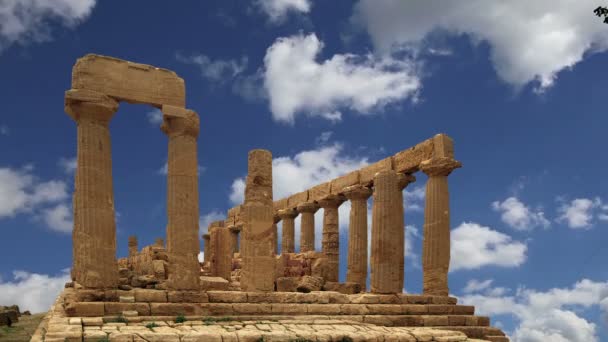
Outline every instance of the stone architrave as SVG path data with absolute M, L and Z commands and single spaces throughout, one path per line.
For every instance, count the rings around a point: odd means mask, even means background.
M 231 232 L 228 228 L 214 226 L 209 229 L 210 233 L 210 246 L 212 259 L 211 260 L 211 271 L 214 276 L 221 277 L 229 281 L 231 280 L 232 262 L 233 247 L 232 243 Z
M 333 282 L 339 282 L 339 217 L 338 208 L 345 200 L 344 196 L 336 195 L 330 195 L 318 201 L 319 206 L 324 209 L 322 239 L 322 252 L 326 254 L 328 267 L 326 281 Z
M 398 255 L 400 256 L 400 268 L 399 266 L 400 274 L 400 279 L 402 279 L 404 285 L 405 279 L 404 281 L 405 254 L 405 231 L 404 204 L 403 191 L 409 183 L 415 182 L 416 178 L 412 174 L 407 174 L 397 173 L 397 179 L 399 192 L 398 193 L 397 207 L 400 212 L 399 216 L 400 220 L 399 225 L 401 228 L 399 231 L 399 236 L 396 238 L 404 242 L 399 245 Z
M 403 259 L 403 255 L 399 255 L 400 247 L 398 246 L 403 244 L 403 240 L 398 240 L 399 235 L 399 231 L 404 228 L 399 226 L 403 220 L 399 218 L 401 214 L 398 201 L 399 197 L 397 174 L 391 170 L 384 170 L 375 174 L 373 184 L 374 184 L 372 218 L 371 257 L 371 292 L 376 293 L 401 293 L 403 288 L 403 278 L 399 279 L 400 275 L 400 259 Z
M 344 188 L 344 194 L 351 202 L 351 207 L 349 219 L 349 231 L 347 269 L 347 282 L 358 283 L 364 293 L 366 288 L 368 257 L 367 251 L 368 245 L 367 201 L 373 192 L 370 188 L 358 185 L 355 185 Z
M 135 256 L 138 252 L 138 241 L 136 236 L 129 236 L 128 241 L 128 246 L 129 256 Z
M 424 223 L 424 231 L 422 260 L 423 266 L 423 294 L 430 295 L 446 296 L 449 294 L 448 277 L 450 258 L 450 222 L 448 181 L 447 176 L 455 169 L 461 167 L 461 163 L 449 157 L 437 157 L 420 163 L 420 169 L 427 175 Z
M 194 111 L 172 106 L 164 105 L 162 109 L 163 113 L 163 122 L 161 129 L 169 138 L 168 148 L 167 197 L 167 250 L 169 258 L 169 270 L 168 287 L 177 290 L 192 290 L 199 289 L 200 266 L 198 260 L 200 249 L 198 237 L 199 227 L 199 203 L 198 180 L 197 143 L 199 131 L 199 117 Z
M 203 245 L 204 250 L 203 254 L 204 252 L 203 258 L 204 256 L 204 261 L 202 262 L 207 263 L 210 259 L 210 255 L 211 251 L 210 246 L 210 235 L 208 234 L 204 234 L 202 235 L 204 246 Z
M 295 253 L 295 218 L 298 214 L 296 210 L 292 209 L 283 209 L 277 211 L 278 215 L 282 221 L 282 247 L 281 249 L 282 253 Z
M 272 194 L 272 156 L 269 150 L 251 150 L 248 156 L 248 172 L 245 191 L 245 200 L 240 214 L 243 224 L 241 244 L 241 253 L 243 265 L 241 272 L 241 288 L 245 291 L 258 291 L 269 292 L 274 290 L 275 270 L 275 261 L 273 241 L 273 232 L 274 214 Z
M 297 210 L 301 215 L 301 229 L 300 248 L 300 252 L 304 252 L 315 251 L 315 233 L 314 214 L 319 208 L 318 204 L 314 202 L 307 202 L 297 206 Z
M 73 238 L 73 256 L 72 279 L 86 288 L 114 288 L 118 286 L 118 271 L 116 255 L 116 232 L 112 174 L 111 147 L 109 123 L 118 108 L 118 102 L 103 94 L 93 91 L 81 89 L 72 89 L 65 93 L 65 111 L 77 124 L 77 165 L 75 179 L 75 191 L 73 197 L 73 215 L 74 219 Z

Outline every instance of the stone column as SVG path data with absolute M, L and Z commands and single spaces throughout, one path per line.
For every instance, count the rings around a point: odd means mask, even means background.
M 304 203 L 297 206 L 297 210 L 301 215 L 301 229 L 300 248 L 300 252 L 315 251 L 315 231 L 314 216 L 315 212 L 320 208 L 315 202 L 307 202 L 309 203 Z
M 273 240 L 273 225 L 274 213 L 272 191 L 272 156 L 269 150 L 252 150 L 248 156 L 248 172 L 245 191 L 245 201 L 241 209 L 240 215 L 243 225 L 241 244 L 241 252 L 243 263 L 241 277 L 241 286 L 244 291 L 261 291 L 268 292 L 274 290 L 275 270 L 275 262 Z
M 129 236 L 128 241 L 128 246 L 129 256 L 135 256 L 138 252 L 138 241 L 136 236 Z
M 116 231 L 113 192 L 111 148 L 109 122 L 118 108 L 118 102 L 104 94 L 82 89 L 66 91 L 65 98 L 65 111 L 77 124 L 77 166 L 75 178 L 75 189 L 73 197 L 73 213 L 74 221 L 73 234 L 73 256 L 72 279 L 86 288 L 116 288 L 118 284 L 118 271 L 116 255 Z
M 399 279 L 401 273 L 399 269 L 404 255 L 399 255 L 400 249 L 399 245 L 403 245 L 403 240 L 398 240 L 400 230 L 403 230 L 402 221 L 399 217 L 401 214 L 398 201 L 399 199 L 397 174 L 391 170 L 377 172 L 374 178 L 374 183 L 372 219 L 371 262 L 371 292 L 376 293 L 401 293 L 403 288 L 403 278 Z
M 292 209 L 284 209 L 277 212 L 282 221 L 282 253 L 295 253 L 295 218 L 298 214 L 296 210 Z
M 211 263 L 211 271 L 214 276 L 221 277 L 231 282 L 232 260 L 232 253 L 233 249 L 231 236 L 232 234 L 228 228 L 215 226 L 210 229 L 211 254 L 212 258 Z
M 423 269 L 423 294 L 430 295 L 448 296 L 449 292 L 448 283 L 448 275 L 450 259 L 450 230 L 449 197 L 447 177 L 455 168 L 461 167 L 461 163 L 449 157 L 439 157 L 422 162 L 420 168 L 427 176 L 424 224 L 423 253 L 422 257 Z
M 362 293 L 366 291 L 366 286 L 368 258 L 367 252 L 368 248 L 367 200 L 372 193 L 372 190 L 364 186 L 357 185 L 348 187 L 344 190 L 344 194 L 351 202 L 351 207 L 349 221 L 349 233 L 348 249 L 347 272 L 347 281 L 361 284 Z
M 203 234 L 202 236 L 204 243 L 204 247 L 203 245 L 204 251 L 203 250 L 204 255 L 204 261 L 202 262 L 206 263 L 209 262 L 210 258 L 210 235 L 208 234 Z
M 239 252 L 239 236 L 241 229 L 240 227 L 234 225 L 228 227 L 231 233 L 232 244 L 233 248 L 233 254 Z
M 328 269 L 326 281 L 337 282 L 339 281 L 339 219 L 338 208 L 345 200 L 344 196 L 331 195 L 318 201 L 319 206 L 324 209 L 322 239 L 322 252 L 326 255 L 328 262 Z
M 399 227 L 401 227 L 397 239 L 403 242 L 399 246 L 398 254 L 400 257 L 400 266 L 399 268 L 400 272 L 399 276 L 403 283 L 405 282 L 404 277 L 404 270 L 405 264 L 404 260 L 405 256 L 405 235 L 404 206 L 403 191 L 407 186 L 409 184 L 415 181 L 416 179 L 413 175 L 407 174 L 402 174 L 397 174 L 398 190 L 398 199 L 396 204 L 399 211 L 400 212 L 399 217 Z
M 198 255 L 200 248 L 198 237 L 199 227 L 199 204 L 198 181 L 197 140 L 199 129 L 199 119 L 197 114 L 190 110 L 166 105 L 162 107 L 163 117 L 162 131 L 169 137 L 168 149 L 167 196 L 167 250 L 169 258 L 169 267 L 168 288 L 179 290 L 199 290 L 200 267 L 198 261 Z

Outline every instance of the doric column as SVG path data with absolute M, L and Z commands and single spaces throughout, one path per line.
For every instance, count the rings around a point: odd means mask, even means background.
M 372 219 L 371 264 L 371 292 L 376 293 L 402 293 L 403 278 L 399 279 L 401 273 L 399 269 L 401 265 L 400 259 L 403 259 L 403 255 L 399 255 L 400 248 L 399 246 L 403 244 L 403 240 L 398 240 L 400 230 L 403 230 L 402 222 L 403 220 L 398 217 L 402 214 L 399 209 L 399 195 L 397 175 L 393 170 L 387 170 L 376 173 L 374 180 Z
M 298 214 L 296 210 L 292 209 L 283 209 L 278 211 L 278 214 L 282 221 L 282 244 L 281 253 L 294 253 L 295 249 L 295 218 Z
M 241 227 L 234 225 L 228 227 L 231 233 L 232 244 L 233 248 L 233 254 L 239 252 L 239 236 L 241 229 Z
M 461 167 L 461 163 L 449 157 L 441 157 L 422 162 L 420 168 L 427 176 L 424 222 L 423 255 L 423 293 L 427 295 L 436 295 L 445 296 L 449 295 L 448 280 L 448 275 L 450 259 L 450 230 L 449 195 L 447 177 L 455 168 Z
M 197 140 L 199 129 L 199 118 L 195 112 L 187 109 L 164 105 L 162 109 L 163 113 L 163 122 L 161 129 L 169 138 L 168 148 L 167 197 L 167 248 L 170 269 L 168 283 L 168 288 L 180 290 L 194 290 L 200 288 L 199 284 L 200 268 L 198 261 L 198 255 L 200 248 L 198 237 L 199 227 L 199 204 L 198 181 Z
M 240 214 L 243 225 L 241 244 L 241 252 L 243 263 L 241 274 L 241 286 L 244 291 L 261 291 L 268 292 L 274 290 L 275 268 L 274 248 L 272 244 L 273 238 L 273 223 L 274 213 L 272 191 L 272 156 L 269 150 L 251 150 L 248 156 L 248 173 L 246 181 L 245 198 Z
M 136 236 L 129 236 L 128 241 L 128 246 L 129 256 L 135 256 L 138 252 L 138 241 Z
M 300 248 L 300 252 L 315 251 L 315 231 L 314 216 L 315 212 L 320 208 L 315 202 L 307 202 L 309 203 L 304 203 L 297 206 L 297 210 L 301 215 L 301 229 Z
M 72 279 L 86 288 L 114 288 L 118 286 L 118 272 L 116 256 L 116 231 L 113 192 L 111 148 L 109 125 L 110 120 L 118 108 L 118 102 L 103 94 L 92 91 L 79 89 L 67 91 L 65 95 L 65 111 L 77 122 L 77 166 L 75 178 L 75 189 L 73 197 L 73 214 L 74 218 L 73 237 L 73 258 Z
M 347 187 L 344 191 L 344 195 L 351 201 L 351 207 L 349 219 L 349 231 L 347 269 L 347 281 L 359 283 L 363 293 L 366 289 L 368 257 L 367 253 L 368 245 L 367 200 L 372 193 L 372 189 L 359 185 Z
M 400 257 L 400 268 L 399 266 L 400 273 L 399 277 L 402 281 L 402 288 L 404 288 L 404 270 L 405 264 L 404 260 L 405 256 L 405 232 L 404 209 L 403 191 L 407 186 L 407 185 L 415 181 L 416 179 L 413 175 L 407 174 L 402 174 L 397 174 L 398 190 L 398 200 L 396 204 L 399 211 L 400 212 L 399 217 L 399 227 L 401 227 L 397 239 L 403 242 L 399 246 L 398 254 Z
M 322 252 L 326 255 L 328 262 L 328 271 L 326 281 L 337 282 L 339 281 L 339 219 L 338 208 L 345 200 L 344 196 L 335 195 L 331 195 L 318 201 L 319 206 L 324 209 L 322 239 Z
M 210 260 L 210 234 L 204 234 L 202 235 L 204 246 L 203 245 L 204 251 L 204 258 L 203 262 L 206 263 Z

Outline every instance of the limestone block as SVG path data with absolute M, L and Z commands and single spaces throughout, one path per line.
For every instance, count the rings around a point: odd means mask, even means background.
M 115 315 L 120 314 L 124 311 L 137 311 L 140 316 L 150 316 L 150 305 L 147 303 L 126 303 L 106 302 L 104 305 L 104 315 Z
M 233 307 L 233 303 L 204 303 L 199 305 L 201 309 L 205 315 L 232 315 L 234 312 Z
M 330 191 L 332 195 L 342 194 L 344 189 L 344 188 L 355 185 L 359 184 L 360 177 L 360 173 L 358 170 L 349 173 L 343 176 L 337 178 L 331 181 Z
M 104 302 L 76 302 L 71 304 L 66 307 L 66 312 L 69 316 L 92 317 L 99 317 L 104 315 Z
M 275 269 L 275 264 L 272 227 L 274 214 L 271 205 L 252 203 L 243 206 L 242 213 L 244 223 L 241 244 L 241 253 L 243 260 L 243 266 L 241 276 L 241 285 L 244 290 L 249 291 L 274 291 Z
M 227 290 L 229 285 L 229 281 L 220 277 L 215 277 L 201 276 L 200 279 L 200 284 L 201 290 L 207 291 L 216 290 L 223 291 Z
M 271 209 L 273 204 L 272 185 L 272 155 L 270 151 L 258 149 L 249 152 L 248 157 L 248 174 L 246 179 L 245 196 L 245 203 L 257 203 L 269 205 Z
M 77 60 L 72 71 L 72 89 L 87 89 L 96 91 L 130 103 L 144 103 L 159 107 L 165 104 L 184 107 L 185 103 L 185 82 L 173 72 L 169 70 L 100 55 L 89 54 Z
M 207 294 L 209 298 L 209 302 L 214 303 L 243 303 L 247 302 L 247 293 L 243 292 L 229 291 L 208 291 Z
M 375 174 L 381 171 L 387 171 L 392 170 L 392 157 L 388 157 L 375 163 L 360 169 L 360 176 L 359 183 L 362 185 L 367 186 L 373 181 Z
M 272 313 L 271 307 L 271 303 L 233 303 L 233 309 L 235 314 L 251 315 L 270 314 Z
M 168 302 L 175 303 L 203 303 L 208 302 L 208 295 L 200 291 L 194 291 L 182 290 L 180 291 L 169 291 L 167 294 L 168 298 Z
M 306 276 L 302 276 L 304 277 L 301 277 L 297 287 L 297 291 L 300 292 L 304 293 L 308 293 L 312 291 L 320 291 L 323 287 L 324 282 L 324 278 L 320 277 Z
M 326 291 L 335 291 L 344 294 L 355 294 L 361 292 L 361 287 L 359 283 L 351 282 L 346 282 L 342 283 L 338 282 L 328 282 L 330 281 L 324 283 L 323 289 Z
M 307 313 L 310 315 L 336 315 L 341 313 L 341 309 L 339 304 L 306 304 L 307 308 Z
M 437 134 L 432 138 L 433 144 L 433 157 L 443 157 L 454 158 L 454 150 L 453 141 L 450 137 L 445 134 Z
M 272 304 L 271 305 L 271 312 L 274 314 L 283 314 L 287 315 L 294 314 L 306 314 L 307 312 L 307 306 L 305 305 L 298 305 L 279 303 L 274 303 Z
M 331 183 L 330 182 L 326 182 L 313 187 L 308 190 L 308 201 L 318 201 L 329 196 L 330 194 L 330 187 Z
M 295 292 L 297 291 L 297 287 L 299 283 L 299 277 L 281 277 L 277 278 L 276 283 L 277 291 L 282 292 Z
M 103 326 L 104 322 L 102 317 L 83 317 L 82 320 L 82 325 L 86 327 L 91 326 L 97 326 L 95 327 Z
M 287 199 L 288 203 L 288 208 L 294 208 L 301 204 L 308 202 L 309 197 L 308 190 L 301 192 L 292 195 Z
M 284 210 L 288 208 L 288 198 L 284 198 L 276 201 L 274 201 L 273 206 L 274 211 L 276 212 L 280 210 Z
M 402 173 L 409 173 L 417 171 L 419 168 L 419 164 L 424 160 L 426 160 L 432 157 L 434 152 L 433 139 L 429 139 L 420 143 L 415 146 L 397 153 L 393 157 L 393 164 L 395 171 Z
M 156 316 L 164 316 L 162 315 L 171 316 L 183 315 L 188 316 L 199 315 L 203 313 L 202 307 L 199 305 L 203 304 L 181 303 L 151 303 L 150 305 L 151 315 Z
M 448 324 L 448 317 L 446 316 L 423 316 L 424 324 L 424 326 L 447 326 Z
M 230 208 L 228 211 L 228 212 L 227 216 L 230 217 L 236 218 L 240 213 L 240 206 L 235 206 L 237 207 Z

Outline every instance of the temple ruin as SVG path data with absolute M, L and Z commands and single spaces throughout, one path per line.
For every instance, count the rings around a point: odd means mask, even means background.
M 72 71 L 72 88 L 65 94 L 65 110 L 77 125 L 77 169 L 75 178 L 72 282 L 68 282 L 31 341 L 408 341 L 509 341 L 501 330 L 491 326 L 489 317 L 475 315 L 475 308 L 449 296 L 448 275 L 450 260 L 450 220 L 448 176 L 462 165 L 455 159 L 452 139 L 442 133 L 375 163 L 282 199 L 273 199 L 272 155 L 270 151 L 259 149 L 248 152 L 244 203 L 228 210 L 225 219 L 211 223 L 203 237 L 204 261 L 199 263 L 199 200 L 197 146 L 200 119 L 195 112 L 185 108 L 185 82 L 172 71 L 104 56 L 87 55 L 77 61 Z M 168 138 L 167 217 L 165 237 L 140 249 L 136 236 L 128 237 L 128 256 L 117 258 L 110 133 L 109 124 L 121 101 L 151 105 L 163 111 L 161 130 Z M 427 175 L 422 256 L 423 294 L 404 294 L 404 189 L 414 181 L 418 170 Z M 348 222 L 348 257 L 342 261 L 339 256 L 340 234 L 339 222 Z M 315 212 L 324 210 L 321 246 L 315 245 Z M 338 208 L 349 200 L 351 207 L 349 217 L 339 217 Z M 338 279 L 341 263 L 346 269 L 346 281 Z M 372 204 L 370 223 L 367 216 L 369 198 Z M 300 216 L 300 232 L 295 230 L 295 219 Z M 280 242 L 277 229 L 279 222 L 282 228 Z M 301 243 L 296 247 L 296 233 Z

